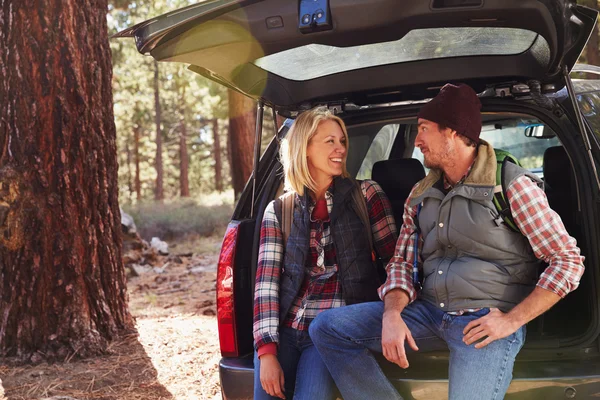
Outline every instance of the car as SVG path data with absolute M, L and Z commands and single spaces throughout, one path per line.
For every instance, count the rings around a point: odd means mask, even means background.
M 513 380 L 505 398 L 514 399 L 539 398 L 556 399 L 600 396 L 600 184 L 598 173 L 600 158 L 600 84 L 598 67 L 575 65 L 596 23 L 597 12 L 570 0 L 317 0 L 217 0 L 204 2 L 160 16 L 127 29 L 116 36 L 134 37 L 139 51 L 161 61 L 187 63 L 192 71 L 258 100 L 257 143 L 260 139 L 265 106 L 287 119 L 261 156 L 256 145 L 254 171 L 236 206 L 222 243 L 218 266 L 217 293 L 219 336 L 221 349 L 220 374 L 223 399 L 250 399 L 253 392 L 252 329 L 253 295 L 261 219 L 266 205 L 282 192 L 282 168 L 278 158 L 278 146 L 297 114 L 317 105 L 325 105 L 347 123 L 350 142 L 347 164 L 351 176 L 378 180 L 392 202 L 396 220 L 401 221 L 402 205 L 411 187 L 423 173 L 422 158 L 414 145 L 417 111 L 447 83 L 465 82 L 474 88 L 482 101 L 483 139 L 514 154 L 524 166 L 543 178 L 550 206 L 559 213 L 569 233 L 576 238 L 585 258 L 586 269 L 579 288 L 549 311 L 528 324 L 528 340 L 516 361 Z M 381 358 L 382 368 L 404 398 L 423 399 L 447 398 L 448 352 L 414 354 L 406 371 Z

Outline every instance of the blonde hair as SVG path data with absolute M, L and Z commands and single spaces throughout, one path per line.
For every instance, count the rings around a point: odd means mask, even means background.
M 282 143 L 280 155 L 284 170 L 285 186 L 286 190 L 292 190 L 303 196 L 305 187 L 314 192 L 317 190 L 316 183 L 310 175 L 307 158 L 307 148 L 310 141 L 316 133 L 320 123 L 329 120 L 337 122 L 344 134 L 346 141 L 346 150 L 349 146 L 349 143 L 347 131 L 343 120 L 332 113 L 325 107 L 317 107 L 302 113 L 297 117 Z M 346 161 L 344 160 L 342 167 L 342 177 L 348 177 L 349 175 L 346 169 Z

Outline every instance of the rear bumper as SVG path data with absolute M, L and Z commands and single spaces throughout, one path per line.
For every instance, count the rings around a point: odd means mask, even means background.
M 600 362 L 591 360 L 571 361 L 561 361 L 529 362 L 516 363 L 514 377 L 505 398 L 512 400 L 531 399 L 600 398 Z M 397 367 L 382 366 L 400 393 L 404 398 L 417 400 L 422 399 L 432 400 L 447 398 L 448 385 L 447 378 L 447 361 L 443 369 L 439 363 L 433 368 L 422 365 L 414 365 L 405 371 Z M 223 399 L 228 400 L 253 399 L 253 361 L 251 355 L 243 358 L 222 358 L 220 364 L 220 375 Z
M 249 400 L 253 399 L 253 359 L 251 355 L 243 358 L 222 358 L 219 364 L 220 379 L 222 396 L 224 400 Z

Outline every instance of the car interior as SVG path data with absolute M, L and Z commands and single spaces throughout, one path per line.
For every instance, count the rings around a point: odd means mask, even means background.
M 585 256 L 585 242 L 581 228 L 577 184 L 569 156 L 554 132 L 535 118 L 527 115 L 490 113 L 482 115 L 483 125 L 481 138 L 491 143 L 494 148 L 500 148 L 513 154 L 523 166 L 543 179 L 545 192 L 551 208 L 559 214 L 567 230 L 577 241 Z M 360 124 L 348 127 L 350 142 L 347 165 L 350 174 L 360 179 L 372 179 L 379 183 L 390 199 L 396 221 L 402 221 L 403 206 L 414 184 L 424 177 L 427 171 L 422 162 L 422 153 L 413 145 L 417 132 L 417 121 L 413 118 L 382 123 Z M 577 290 L 571 293 L 548 312 L 528 324 L 528 337 L 524 349 L 557 348 L 585 334 L 592 321 L 593 286 L 587 270 Z

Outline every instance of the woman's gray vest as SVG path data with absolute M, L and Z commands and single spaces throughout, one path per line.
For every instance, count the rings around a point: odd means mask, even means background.
M 410 200 L 411 206 L 423 203 L 417 222 L 424 241 L 421 255 L 423 263 L 423 288 L 418 296 L 445 311 L 456 311 L 469 308 L 496 307 L 506 312 L 523 300 L 533 289 L 538 279 L 540 262 L 535 256 L 527 239 L 522 233 L 511 230 L 503 221 L 493 203 L 497 163 L 493 148 L 482 140 L 476 159 L 469 175 L 465 181 L 444 194 L 443 189 L 443 176 L 439 170 L 433 170 L 417 186 Z M 517 177 L 525 175 L 539 183 L 540 179 L 517 165 L 508 162 L 503 178 L 508 188 Z
M 354 207 L 352 192 L 354 188 L 354 182 L 347 178 L 334 178 L 333 206 L 330 216 L 330 226 L 338 267 L 338 277 L 341 283 L 343 299 L 347 305 L 363 302 L 380 300 L 376 291 L 381 284 L 372 257 L 369 242 L 365 234 L 366 230 Z M 298 294 L 305 277 L 305 268 L 310 268 L 309 238 L 310 230 L 309 197 L 305 189 L 305 195 L 296 197 L 292 225 L 284 256 L 284 262 L 280 282 L 280 323 L 284 320 L 294 300 Z

